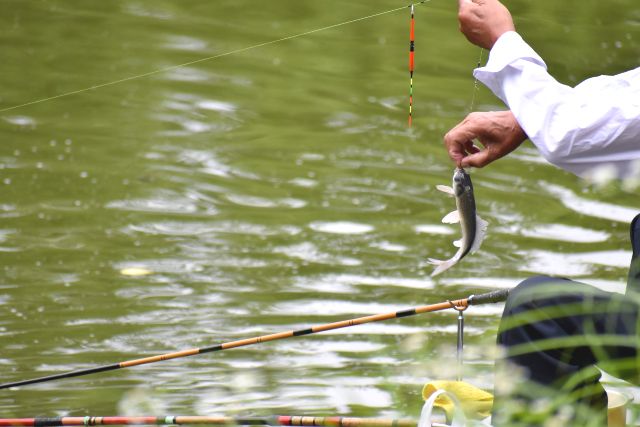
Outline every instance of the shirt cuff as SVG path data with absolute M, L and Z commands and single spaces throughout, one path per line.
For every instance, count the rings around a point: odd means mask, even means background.
M 484 84 L 497 96 L 506 102 L 503 85 L 506 78 L 512 75 L 516 69 L 520 69 L 528 64 L 540 67 L 546 71 L 547 67 L 542 59 L 522 38 L 519 34 L 514 31 L 508 31 L 500 36 L 490 51 L 489 58 L 486 65 L 474 70 L 474 77 Z
M 479 68 L 474 71 L 474 75 L 489 73 L 496 73 L 502 70 L 512 63 L 522 59 L 527 60 L 543 67 L 546 69 L 546 65 L 542 59 L 522 38 L 519 34 L 513 31 L 508 31 L 500 36 L 489 53 L 489 59 L 484 67 Z

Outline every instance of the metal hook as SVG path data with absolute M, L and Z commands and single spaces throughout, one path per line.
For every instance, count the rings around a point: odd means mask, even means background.
M 457 363 L 458 367 L 457 380 L 462 381 L 463 360 L 464 330 L 464 316 L 463 312 L 467 310 L 469 306 L 456 306 L 451 300 L 447 300 L 451 307 L 453 309 L 458 312 L 457 323 Z

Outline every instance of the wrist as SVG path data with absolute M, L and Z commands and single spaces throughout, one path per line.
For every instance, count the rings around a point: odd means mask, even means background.
M 492 41 L 490 49 L 491 50 L 497 45 L 502 44 L 504 44 L 500 42 L 510 38 L 514 35 L 518 35 L 515 29 L 508 29 L 503 31 L 497 32 Z

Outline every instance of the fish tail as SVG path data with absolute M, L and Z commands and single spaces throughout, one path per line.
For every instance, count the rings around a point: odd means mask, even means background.
M 431 264 L 437 266 L 431 274 L 431 277 L 435 276 L 445 271 L 450 268 L 457 263 L 458 259 L 454 258 L 447 260 L 440 260 L 429 258 L 428 261 Z

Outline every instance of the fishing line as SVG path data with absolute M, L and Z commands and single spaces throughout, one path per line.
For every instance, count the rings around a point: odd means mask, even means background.
M 476 98 L 479 88 L 478 80 L 476 76 L 474 79 L 474 85 L 473 89 L 471 102 L 470 104 L 469 113 L 473 112 L 473 111 L 475 104 Z M 477 68 L 480 68 L 481 66 L 484 50 L 485 49 L 481 47 L 479 57 L 478 59 Z
M 184 67 L 244 52 L 266 46 L 305 36 L 362 21 L 395 12 L 431 1 L 432 0 L 422 0 L 422 1 L 366 16 L 349 20 L 341 23 L 335 24 L 293 35 L 269 41 L 211 56 L 180 64 L 159 69 L 145 73 L 116 80 L 52 96 L 1 109 L 0 113 L 20 108 L 53 100 L 118 84 L 162 73 Z

